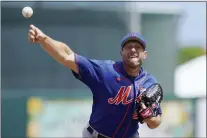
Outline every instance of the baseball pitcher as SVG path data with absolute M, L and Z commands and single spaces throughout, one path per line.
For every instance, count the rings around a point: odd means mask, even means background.
M 93 99 L 92 112 L 88 123 L 83 131 L 83 137 L 94 138 L 139 138 L 139 131 L 138 133 L 139 124 L 146 123 L 149 128 L 153 129 L 158 127 L 161 123 L 161 116 L 162 112 L 160 104 L 163 98 L 163 94 L 162 87 L 152 75 L 142 68 L 142 62 L 147 58 L 146 43 L 143 37 L 137 33 L 130 33 L 125 36 L 121 42 L 119 49 L 122 60 L 118 61 L 104 60 L 93 60 L 77 54 L 68 46 L 64 43 L 53 39 L 44 33 L 39 29 L 33 25 L 30 25 L 28 36 L 28 40 L 31 42 L 40 44 L 44 50 L 58 62 L 71 70 L 75 77 L 90 88 L 93 95 Z

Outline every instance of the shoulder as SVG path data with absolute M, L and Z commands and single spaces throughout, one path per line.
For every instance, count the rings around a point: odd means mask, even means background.
M 81 59 L 81 61 L 90 63 L 94 65 L 106 66 L 114 63 L 114 61 L 110 60 L 106 60 L 96 59 L 81 55 L 76 54 L 76 57 L 75 57 L 77 61 L 80 61 Z
M 150 73 L 145 70 L 146 77 L 144 82 L 143 83 L 143 84 L 145 88 L 149 87 L 154 84 L 157 83 L 158 83 L 158 82 L 155 76 L 154 76 Z
M 114 64 L 116 62 L 112 60 L 102 60 L 102 62 L 106 65 L 110 66 Z
M 103 69 L 103 72 L 107 73 L 111 72 L 110 73 L 114 72 L 114 64 L 115 66 L 116 62 L 112 60 L 101 60 L 101 66 L 102 64 L 101 68 Z
M 150 73 L 148 72 L 146 73 L 147 77 L 147 81 L 154 83 L 157 83 L 157 78 L 156 80 L 155 76 L 154 76 Z
M 110 73 L 111 76 L 116 75 L 118 75 L 120 72 L 120 62 L 119 61 L 107 60 L 95 60 L 98 61 L 100 66 L 99 65 L 101 72 L 102 70 L 102 73 L 108 76 Z
M 91 62 L 98 65 L 99 66 L 104 69 L 111 68 L 114 64 L 115 62 L 111 60 L 101 60 L 95 59 L 91 59 Z
M 149 72 L 145 69 L 142 67 L 143 72 L 145 75 L 146 80 L 145 78 L 146 81 L 157 82 L 157 81 L 156 77 Z

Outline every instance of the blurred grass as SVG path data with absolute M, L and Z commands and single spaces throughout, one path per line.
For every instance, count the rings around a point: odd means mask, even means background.
M 201 48 L 202 47 L 192 46 L 194 47 L 190 46 L 188 47 L 180 48 L 178 51 L 177 61 L 177 65 L 179 65 L 189 61 L 190 60 L 194 59 L 195 58 L 206 54 L 206 50 Z

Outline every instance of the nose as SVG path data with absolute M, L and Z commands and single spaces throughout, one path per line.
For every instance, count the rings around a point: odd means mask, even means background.
M 134 47 L 132 47 L 131 50 L 132 52 L 136 52 L 136 48 Z

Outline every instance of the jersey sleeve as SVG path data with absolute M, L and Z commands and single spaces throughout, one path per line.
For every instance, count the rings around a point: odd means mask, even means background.
M 162 114 L 162 110 L 161 105 L 159 105 L 157 111 L 157 115 L 161 115 Z
M 96 85 L 97 83 L 101 81 L 102 77 L 101 69 L 102 61 L 98 60 L 95 60 L 89 59 L 80 55 L 76 54 L 75 55 L 75 61 L 77 66 L 78 72 L 79 73 L 77 73 L 73 71 L 72 72 L 76 79 L 80 80 L 82 82 L 91 88 L 91 87 Z
M 144 82 L 145 89 L 146 88 L 148 88 L 152 86 L 153 84 L 158 83 L 156 79 L 156 78 L 151 75 L 148 75 L 147 79 L 148 77 L 147 81 Z M 157 111 L 157 115 L 161 115 L 162 114 L 162 110 L 161 105 L 159 105 Z

